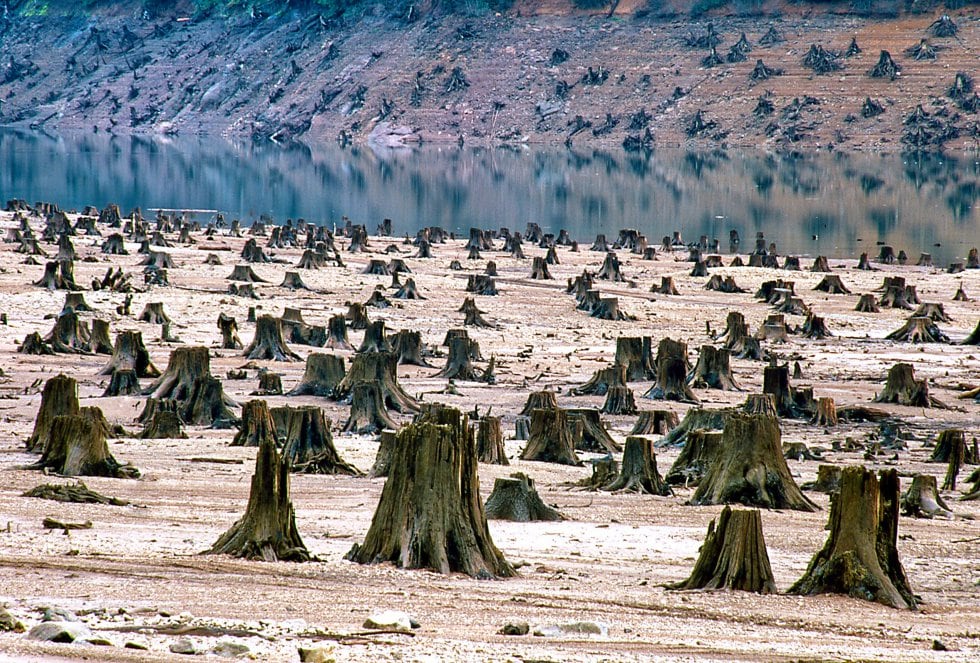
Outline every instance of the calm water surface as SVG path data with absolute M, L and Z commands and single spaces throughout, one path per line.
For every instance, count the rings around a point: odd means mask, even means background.
M 911 158 L 824 154 L 795 160 L 751 152 L 697 153 L 663 149 L 643 155 L 601 151 L 430 147 L 419 150 L 377 153 L 367 148 L 316 147 L 239 144 L 203 137 L 148 138 L 98 135 L 66 136 L 0 132 L 0 197 L 54 202 L 66 209 L 117 202 L 125 212 L 133 207 L 221 211 L 246 223 L 264 214 L 280 222 L 301 217 L 322 224 L 339 223 L 343 214 L 373 230 L 381 218 L 393 218 L 395 232 L 408 235 L 430 224 L 465 233 L 470 226 L 523 229 L 530 220 L 549 231 L 567 228 L 574 238 L 589 240 L 601 232 L 613 237 L 623 227 L 637 228 L 653 242 L 678 229 L 689 242 L 703 235 L 719 238 L 727 251 L 730 228 L 740 231 L 743 252 L 751 247 L 757 230 L 776 243 L 780 253 L 848 257 L 867 251 L 875 256 L 879 240 L 907 251 L 912 260 L 929 251 L 940 266 L 965 256 L 970 247 L 980 245 L 980 157 L 972 156 Z

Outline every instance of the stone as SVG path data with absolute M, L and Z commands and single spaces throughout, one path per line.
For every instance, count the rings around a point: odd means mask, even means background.
M 20 633 L 24 632 L 26 628 L 24 624 L 15 618 L 4 608 L 0 606 L 0 631 L 4 631 Z
M 565 624 L 553 625 L 544 625 L 535 627 L 533 631 L 533 636 L 544 637 L 559 637 L 565 635 L 597 635 L 603 637 L 608 636 L 608 626 L 598 622 L 584 621 Z
M 420 624 L 414 620 L 411 616 L 404 612 L 391 610 L 386 610 L 372 615 L 364 622 L 363 628 L 387 630 L 397 630 L 408 631 L 415 628 L 419 628 Z
M 170 643 L 169 649 L 172 653 L 186 655 L 194 655 L 198 653 L 194 642 L 187 638 L 182 638 L 171 644 Z
M 47 622 L 51 621 L 62 622 L 74 622 L 79 621 L 78 617 L 72 612 L 66 609 L 57 607 L 48 607 L 43 610 L 42 621 Z
M 136 641 L 127 641 L 124 645 L 124 649 L 130 649 L 134 650 L 147 651 L 149 650 L 149 646 L 144 643 Z
M 527 622 L 509 622 L 502 627 L 498 633 L 502 635 L 515 636 L 519 636 L 528 635 L 530 628 Z
M 236 658 L 244 656 L 250 653 L 249 647 L 240 643 L 229 641 L 221 641 L 215 645 L 211 652 L 213 654 L 223 658 Z
M 333 647 L 304 648 L 300 647 L 298 651 L 301 663 L 336 663 L 336 659 Z
M 94 636 L 87 626 L 76 621 L 44 621 L 32 628 L 26 637 L 33 640 L 60 643 L 72 643 L 79 640 L 85 641 Z

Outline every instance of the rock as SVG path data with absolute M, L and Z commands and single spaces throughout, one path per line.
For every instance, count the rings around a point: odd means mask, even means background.
M 420 624 L 406 613 L 400 611 L 386 610 L 372 615 L 363 623 L 363 628 L 387 630 L 397 630 L 408 631 L 412 629 L 419 628 Z
M 506 624 L 497 632 L 502 635 L 515 636 L 519 636 L 528 635 L 530 628 L 527 622 L 515 622 Z
M 149 651 L 149 646 L 144 643 L 139 642 L 135 641 L 128 641 L 124 644 L 124 648 L 128 649 L 144 651 Z
M 935 638 L 932 643 L 932 651 L 948 651 L 947 646 L 941 641 Z
M 247 655 L 250 651 L 249 647 L 240 643 L 229 641 L 221 641 L 211 651 L 211 653 L 223 658 L 235 658 Z
M 173 653 L 187 655 L 194 655 L 198 653 L 194 642 L 187 638 L 182 638 L 169 645 L 169 650 Z
M 333 647 L 306 648 L 300 647 L 298 651 L 301 663 L 336 663 L 336 660 Z
M 99 646 L 113 646 L 113 642 L 107 638 L 103 636 L 98 635 L 94 635 L 86 640 L 84 641 L 89 644 Z
M 94 636 L 89 628 L 80 622 L 64 621 L 45 621 L 33 627 L 28 634 L 28 638 L 34 640 L 61 643 L 71 643 L 78 640 L 85 641 Z
M 72 612 L 66 609 L 57 607 L 46 607 L 43 612 L 42 621 L 47 622 L 55 621 L 56 622 L 75 622 L 79 621 L 78 617 Z
M 23 623 L 15 618 L 4 608 L 0 606 L 0 631 L 6 631 L 20 633 L 24 632 L 26 629 Z
M 608 626 L 599 622 L 585 621 L 566 624 L 554 625 L 544 625 L 536 627 L 533 631 L 533 636 L 544 637 L 558 637 L 564 635 L 596 635 L 604 637 L 608 636 Z
M 407 143 L 414 143 L 418 142 L 418 138 L 410 127 L 399 125 L 393 125 L 388 122 L 379 122 L 374 127 L 368 137 L 368 143 L 371 147 L 386 149 L 395 149 L 407 147 Z

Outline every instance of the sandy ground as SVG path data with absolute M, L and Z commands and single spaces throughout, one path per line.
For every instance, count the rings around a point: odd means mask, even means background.
M 106 356 L 23 356 L 14 351 L 26 333 L 49 330 L 65 296 L 28 285 L 43 273 L 4 243 L 0 287 L 7 325 L 0 327 L 0 411 L 0 594 L 12 614 L 31 628 L 47 605 L 71 609 L 115 646 L 40 644 L 10 633 L 0 635 L 0 660 L 165 660 L 176 637 L 158 630 L 172 625 L 228 628 L 233 635 L 190 637 L 204 653 L 221 641 L 242 642 L 260 660 L 297 660 L 297 646 L 331 646 L 337 660 L 511 660 L 515 661 L 788 660 L 958 661 L 980 658 L 980 608 L 977 503 L 944 496 L 962 518 L 951 520 L 900 519 L 899 550 L 913 588 L 923 599 L 919 612 L 901 611 L 842 597 L 760 596 L 726 592 L 667 592 L 659 585 L 687 577 L 708 524 L 721 507 L 687 507 L 688 488 L 668 498 L 577 491 L 565 484 L 587 477 L 590 470 L 517 460 L 523 442 L 506 440 L 511 467 L 480 465 L 481 491 L 487 496 L 495 478 L 518 470 L 533 476 L 544 499 L 570 518 L 561 523 L 489 523 L 495 542 L 522 575 L 502 582 L 348 563 L 341 558 L 367 531 L 384 480 L 326 476 L 294 476 L 291 489 L 300 533 L 319 561 L 307 564 L 263 563 L 200 555 L 244 510 L 256 450 L 228 447 L 233 432 L 188 428 L 189 440 L 111 440 L 112 453 L 142 470 L 141 480 L 87 479 L 89 488 L 134 502 L 128 507 L 63 504 L 20 496 L 36 484 L 61 480 L 18 468 L 35 458 L 24 451 L 46 378 L 62 371 L 78 379 L 83 405 L 99 405 L 110 419 L 136 434 L 140 397 L 99 398 L 108 379 L 97 375 Z M 822 342 L 795 338 L 771 350 L 802 365 L 805 385 L 843 405 L 869 404 L 894 361 L 911 361 L 949 411 L 885 406 L 903 420 L 910 449 L 865 460 L 861 452 L 833 452 L 830 445 L 849 436 L 861 442 L 875 427 L 865 423 L 821 430 L 801 421 L 782 421 L 782 438 L 824 449 L 827 461 L 943 476 L 946 466 L 926 463 L 936 431 L 956 425 L 967 429 L 967 439 L 980 433 L 980 406 L 956 396 L 978 382 L 976 348 L 954 344 L 912 346 L 879 340 L 903 323 L 906 312 L 887 310 L 877 315 L 853 313 L 858 294 L 875 289 L 886 275 L 900 274 L 916 285 L 923 301 L 942 302 L 954 322 L 941 325 L 954 342 L 964 339 L 980 318 L 980 303 L 950 301 L 960 281 L 970 295 L 980 296 L 980 269 L 953 276 L 929 268 L 881 266 L 878 272 L 858 272 L 853 259 L 832 258 L 830 264 L 855 294 L 847 296 L 813 292 L 820 274 L 746 268 L 711 270 L 732 275 L 749 294 L 729 295 L 706 291 L 679 254 L 648 262 L 621 250 L 624 274 L 638 285 L 599 283 L 603 293 L 615 294 L 635 322 L 604 322 L 576 310 L 564 280 L 600 265 L 604 254 L 589 251 L 586 237 L 581 253 L 560 249 L 553 281 L 529 281 L 530 259 L 544 250 L 526 245 L 527 260 L 515 260 L 500 251 L 484 252 L 484 260 L 468 261 L 461 240 L 435 246 L 432 260 L 405 258 L 426 301 L 402 301 L 368 315 L 386 320 L 389 331 L 414 328 L 430 346 L 441 343 L 446 329 L 460 325 L 466 274 L 482 271 L 488 257 L 498 262 L 500 296 L 477 298 L 498 329 L 470 331 L 487 357 L 497 355 L 497 386 L 458 383 L 459 396 L 441 394 L 446 380 L 432 377 L 436 370 L 401 366 L 398 377 L 408 392 L 468 409 L 493 407 L 511 438 L 516 415 L 530 391 L 556 388 L 562 406 L 601 406 L 602 398 L 565 395 L 611 359 L 619 335 L 687 340 L 693 356 L 707 338 L 704 323 L 721 330 L 728 310 L 741 310 L 755 331 L 769 310 L 751 295 L 765 279 L 789 278 L 835 336 Z M 360 274 L 372 254 L 343 254 L 346 266 L 301 272 L 311 292 L 293 292 L 277 287 L 299 250 L 268 251 L 285 263 L 255 265 L 262 300 L 252 302 L 224 294 L 243 239 L 197 237 L 197 245 L 173 247 L 172 285 L 134 295 L 135 315 L 150 301 L 162 301 L 183 343 L 212 346 L 212 372 L 219 377 L 247 362 L 236 352 L 216 349 L 218 311 L 238 317 L 246 344 L 255 326 L 244 321 L 250 304 L 278 316 L 285 306 L 300 307 L 307 322 L 320 325 L 391 278 Z M 824 510 L 814 513 L 764 511 L 763 524 L 776 583 L 783 592 L 799 577 L 826 537 L 827 496 L 808 493 Z M 320 404 L 334 423 L 336 445 L 345 458 L 367 471 L 377 450 L 376 439 L 339 433 L 347 407 L 318 398 L 267 397 L 268 402 Z M 174 344 L 160 342 L 160 329 L 114 313 L 121 294 L 88 291 L 84 298 L 116 331 L 141 329 L 156 365 L 162 369 Z M 110 262 L 99 250 L 99 238 L 75 237 L 79 259 L 75 278 L 82 285 L 117 263 L 141 280 L 137 247 Z M 608 636 L 509 637 L 496 634 L 505 623 L 561 624 L 591 619 L 608 625 Z M 745 392 L 697 391 L 707 408 L 732 405 L 761 390 L 762 362 L 733 360 L 734 374 Z M 412 635 L 355 636 L 368 614 L 387 608 L 408 611 L 422 624 Z M 245 380 L 224 380 L 226 392 L 242 403 L 257 386 L 254 368 Z M 40 526 L 45 516 L 95 525 L 67 535 Z M 260 363 L 282 374 L 287 391 L 299 380 L 303 363 Z M 661 275 L 673 275 L 681 295 L 667 298 L 648 292 Z M 623 441 L 635 418 L 603 416 L 614 438 Z M 817 461 L 788 462 L 798 483 L 815 477 Z M 657 463 L 665 473 L 678 451 L 660 448 Z M 689 407 L 637 398 L 640 409 Z M 224 265 L 202 265 L 207 252 L 218 253 Z M 382 251 L 392 240 L 372 238 L 371 250 Z M 200 457 L 240 461 L 235 464 L 192 462 Z M 446 269 L 452 258 L 461 259 L 464 272 Z M 316 348 L 292 345 L 303 358 Z M 130 640 L 149 650 L 123 649 Z M 951 651 L 932 651 L 936 639 Z M 638 397 L 650 384 L 634 383 Z M 356 347 L 362 332 L 350 332 Z

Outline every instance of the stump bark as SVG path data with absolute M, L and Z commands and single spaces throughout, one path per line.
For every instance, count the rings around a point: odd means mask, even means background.
M 302 540 L 295 523 L 295 513 L 289 496 L 290 488 L 289 465 L 277 452 L 274 437 L 268 436 L 262 440 L 256 460 L 256 468 L 252 478 L 249 499 L 243 517 L 219 538 L 205 554 L 227 554 L 242 558 L 263 560 L 269 562 L 282 561 L 305 562 L 313 559 Z
M 644 437 L 630 436 L 626 438 L 620 473 L 616 479 L 603 487 L 602 490 L 614 492 L 631 492 L 654 495 L 667 496 L 673 494 L 670 487 L 659 474 L 652 440 Z
M 614 364 L 625 366 L 626 373 L 625 381 L 650 380 L 657 378 L 652 351 L 652 340 L 650 336 L 638 337 L 622 337 L 617 338 Z
M 892 366 L 888 373 L 885 386 L 880 394 L 875 398 L 873 402 L 890 403 L 928 408 L 932 407 L 945 408 L 944 404 L 929 395 L 928 379 L 916 380 L 914 374 L 914 370 L 911 364 L 900 362 Z
M 530 434 L 526 445 L 521 455 L 521 460 L 532 460 L 578 466 L 582 464 L 575 452 L 574 441 L 570 430 L 566 411 L 559 408 L 533 409 L 531 415 Z
M 104 368 L 100 371 L 99 375 L 113 375 L 118 371 L 132 370 L 137 378 L 155 378 L 160 376 L 160 372 L 153 364 L 143 340 L 141 331 L 126 330 L 117 334 L 111 358 Z
M 140 436 L 141 439 L 186 439 L 187 436 L 183 429 L 183 424 L 180 418 L 176 412 L 171 410 L 157 410 L 146 424 Z
M 118 369 L 113 371 L 108 385 L 102 395 L 104 397 L 112 397 L 128 395 L 138 395 L 140 392 L 140 387 L 135 370 L 131 369 Z
M 26 446 L 28 452 L 42 452 L 47 448 L 50 438 L 52 425 L 56 417 L 65 415 L 77 415 L 79 411 L 78 385 L 75 379 L 65 375 L 60 374 L 47 380 L 42 390 L 41 401 L 35 420 L 35 424 L 31 436 L 27 439 Z
M 667 410 L 661 410 L 640 411 L 639 416 L 630 433 L 632 435 L 665 435 L 672 429 L 679 425 L 679 419 L 677 413 Z
M 730 364 L 730 351 L 725 348 L 719 348 L 709 345 L 701 345 L 698 362 L 687 377 L 688 383 L 699 388 L 712 388 L 722 390 L 731 390 L 742 391 L 734 379 Z
M 899 480 L 896 470 L 883 470 L 878 480 L 873 472 L 861 466 L 849 466 L 842 470 L 839 494 L 832 495 L 828 538 L 822 550 L 815 555 L 804 574 L 789 590 L 789 594 L 804 595 L 835 593 L 880 603 L 890 607 L 916 609 L 917 603 L 899 559 L 896 545 L 899 509 Z
M 334 445 L 330 429 L 330 421 L 326 418 L 322 409 L 315 406 L 307 406 L 291 407 L 287 406 L 282 427 L 285 431 L 282 455 L 285 462 L 289 463 L 293 472 L 312 474 L 340 474 L 352 476 L 362 476 L 362 472 L 342 459 Z
M 722 450 L 712 462 L 691 500 L 691 504 L 698 505 L 739 503 L 763 508 L 814 511 L 819 508 L 802 493 L 792 477 L 782 453 L 778 420 L 770 416 L 735 413 L 729 417 L 723 433 Z
M 912 483 L 901 499 L 901 509 L 903 515 L 919 518 L 931 518 L 939 516 L 951 519 L 954 515 L 939 493 L 936 478 L 930 475 L 916 474 L 913 478 Z
M 428 569 L 445 574 L 459 572 L 477 578 L 500 578 L 516 576 L 516 572 L 494 545 L 490 536 L 480 495 L 476 455 L 469 437 L 467 419 L 456 410 L 445 408 L 403 428 L 397 435 L 390 472 L 369 530 L 362 545 L 355 544 L 345 558 L 363 564 L 389 561 L 408 569 Z
M 312 395 L 324 397 L 333 397 L 336 388 L 345 377 L 344 359 L 336 355 L 317 353 L 311 353 L 307 358 L 304 373 L 299 384 L 286 394 L 291 396 L 304 395 Z
M 606 398 L 600 412 L 615 415 L 629 415 L 637 413 L 637 408 L 633 391 L 629 387 L 623 386 L 614 386 L 607 389 Z
M 572 434 L 574 449 L 602 453 L 618 453 L 622 451 L 622 447 L 611 437 L 602 423 L 600 416 L 600 411 L 593 408 L 569 408 L 566 412 L 570 433 Z
M 722 451 L 722 441 L 723 435 L 721 431 L 710 431 L 698 428 L 689 431 L 686 435 L 686 440 L 681 451 L 665 477 L 666 482 L 671 485 L 696 486 L 700 483 Z
M 244 403 L 242 411 L 242 420 L 241 427 L 231 442 L 231 446 L 252 447 L 259 447 L 267 438 L 271 440 L 273 444 L 278 444 L 278 438 L 276 432 L 276 427 L 266 401 L 262 400 L 252 400 Z
M 63 476 L 98 476 L 116 478 L 135 478 L 139 476 L 139 470 L 130 466 L 120 464 L 110 453 L 106 439 L 107 427 L 95 418 L 81 413 L 55 416 L 51 423 L 49 440 L 39 461 L 28 468 L 31 469 L 48 470 Z
M 816 400 L 816 411 L 812 423 L 818 426 L 830 427 L 837 426 L 839 421 L 834 400 L 830 397 L 821 397 Z
M 518 471 L 506 478 L 496 478 L 493 489 L 485 504 L 487 519 L 504 520 L 518 522 L 547 521 L 559 521 L 565 519 L 557 510 L 545 504 L 537 493 L 533 479 Z
M 257 317 L 255 333 L 252 343 L 243 351 L 243 355 L 252 360 L 297 361 L 301 358 L 286 346 L 283 336 L 281 320 L 271 315 L 266 314 Z
M 177 347 L 172 352 L 167 367 L 161 376 L 141 393 L 155 399 L 171 399 L 176 401 L 178 412 L 185 423 L 191 425 L 227 425 L 238 420 L 231 410 L 239 406 L 225 395 L 220 381 L 211 375 L 209 349 L 203 346 Z
M 380 383 L 375 380 L 358 382 L 353 385 L 350 394 L 350 415 L 343 427 L 344 432 L 353 432 L 359 434 L 375 434 L 384 429 L 398 429 L 397 425 L 390 417 L 384 400 Z
M 768 594 L 777 592 L 776 586 L 766 548 L 762 527 L 760 510 L 732 509 L 727 505 L 722 511 L 715 527 L 715 520 L 711 521 L 697 560 L 689 578 L 681 582 L 667 585 L 668 589 L 682 590 L 705 589 L 725 589 Z
M 500 417 L 486 415 L 480 418 L 476 428 L 476 441 L 478 461 L 482 463 L 502 465 L 509 465 L 503 443 L 503 436 Z
M 364 335 L 361 346 L 357 350 L 358 353 L 376 352 L 392 352 L 392 347 L 387 337 L 386 326 L 384 320 L 377 320 L 369 323 L 365 329 Z
M 347 374 L 335 388 L 334 399 L 342 399 L 347 397 L 356 383 L 364 381 L 376 381 L 379 385 L 385 405 L 400 413 L 420 411 L 420 403 L 404 391 L 398 382 L 396 373 L 397 359 L 393 353 L 367 353 L 354 356 Z
M 238 326 L 237 321 L 234 317 L 226 315 L 220 312 L 217 321 L 217 326 L 221 333 L 222 338 L 221 345 L 221 349 L 242 349 L 243 345 L 238 335 Z

